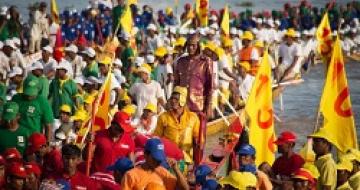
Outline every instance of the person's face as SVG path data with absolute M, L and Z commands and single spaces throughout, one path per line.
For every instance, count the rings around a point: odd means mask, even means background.
M 278 152 L 282 154 L 287 153 L 291 150 L 292 146 L 292 144 L 290 143 L 286 143 L 282 144 L 279 144 L 278 147 Z
M 34 173 L 30 173 L 30 175 L 29 173 L 26 179 L 25 184 L 26 189 L 32 189 L 30 190 L 34 189 L 34 190 L 38 188 L 38 185 L 39 181 L 35 175 Z
M 119 138 L 124 132 L 122 128 L 115 122 L 112 122 L 110 127 L 109 130 L 112 137 Z
M 227 54 L 232 53 L 232 47 L 231 46 L 229 47 L 225 47 L 224 49 Z
M 92 105 L 87 103 L 84 104 L 84 109 L 89 113 L 91 113 L 92 109 Z
M 8 46 L 4 46 L 3 49 L 3 51 L 9 58 L 14 50 L 13 48 Z
M 80 163 L 80 158 L 77 156 L 71 155 L 73 156 L 67 155 L 63 155 L 63 159 L 64 169 L 68 171 L 71 170 L 76 170 L 77 165 Z
M 33 74 L 38 77 L 42 75 L 43 74 L 43 70 L 41 69 L 36 69 L 32 71 Z
M 60 120 L 63 122 L 69 122 L 70 120 L 70 114 L 62 111 L 60 113 Z
M 287 36 L 285 38 L 286 44 L 291 45 L 293 43 L 294 39 L 294 38 Z
M 41 157 L 44 157 L 46 155 L 47 151 L 47 146 L 46 145 L 42 145 L 44 146 L 40 146 L 42 147 L 35 153 Z
M 70 58 L 72 60 L 76 57 L 76 53 L 68 51 L 66 51 L 66 56 Z
M 344 170 L 337 170 L 337 184 L 340 185 L 341 185 L 347 181 L 350 175 L 348 171 Z
M 254 161 L 251 155 L 239 155 L 239 159 L 240 165 L 246 165 L 253 164 Z
M 242 41 L 242 45 L 246 47 L 248 47 L 250 44 L 250 40 L 244 39 Z
M 140 72 L 139 74 L 142 81 L 144 82 L 148 81 L 149 77 L 149 74 L 148 74 L 144 72 Z
M 226 190 L 236 190 L 238 189 L 232 186 L 227 184 L 228 185 L 225 185 L 223 189 Z
M 50 57 L 50 53 L 48 53 L 48 52 L 43 50 L 42 53 L 42 59 L 44 60 L 48 60 Z
M 187 48 L 189 55 L 196 55 L 198 47 L 198 43 L 194 40 L 190 40 L 188 44 L 187 43 Z
M 309 186 L 308 181 L 306 181 L 299 179 L 295 179 L 294 178 L 293 183 L 294 190 L 308 190 L 309 188 Z
M 123 174 L 119 171 L 115 170 L 113 174 L 114 176 L 115 182 L 120 183 L 123 177 Z
M 31 96 L 25 95 L 26 100 L 30 101 L 35 99 L 37 96 Z
M 58 69 L 56 70 L 57 72 L 58 77 L 62 79 L 66 77 L 66 75 L 67 71 L 64 69 Z
M 10 186 L 11 188 L 9 189 L 16 190 L 22 190 L 24 186 L 25 182 L 25 179 L 24 178 L 20 178 L 15 176 L 9 176 L 7 182 Z
M 15 82 L 13 83 L 20 84 L 22 82 L 23 78 L 23 76 L 21 75 L 17 75 L 13 77 L 12 80 L 13 81 Z
M 155 35 L 155 31 L 153 30 L 148 30 L 148 34 L 152 37 Z
M 83 123 L 81 120 L 75 120 L 73 123 L 75 130 L 78 131 L 81 127 Z
M 320 138 L 314 138 L 313 141 L 313 151 L 314 151 L 316 155 L 320 155 L 324 154 L 326 146 L 327 146 L 325 140 Z
M 161 163 L 154 159 L 150 154 L 145 151 L 144 155 L 145 161 L 151 169 L 155 169 L 159 166 L 160 166 Z
M 210 40 L 214 39 L 215 35 L 213 34 L 207 34 L 207 38 Z
M 170 106 L 171 109 L 173 110 L 177 110 L 181 107 L 179 102 L 180 98 L 180 94 L 178 93 L 172 93 L 172 94 L 169 100 Z
M 108 73 L 108 69 L 109 70 L 107 65 L 103 64 L 98 64 L 99 66 L 99 70 L 101 74 L 105 75 Z

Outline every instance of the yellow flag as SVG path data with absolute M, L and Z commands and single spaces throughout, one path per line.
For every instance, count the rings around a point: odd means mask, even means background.
M 128 4 L 131 5 L 133 4 L 136 5 L 138 4 L 138 0 L 128 0 Z
M 272 91 L 271 68 L 269 60 L 269 56 L 267 50 L 266 50 L 261 62 L 260 67 L 256 75 L 248 100 L 245 107 L 246 116 L 249 123 L 249 136 L 250 144 L 254 146 L 256 150 L 256 164 L 258 165 L 264 162 L 273 163 L 275 158 L 275 152 L 276 148 L 274 142 L 275 138 L 273 116 Z
M 323 126 L 329 133 L 331 142 L 341 151 L 344 152 L 350 148 L 357 148 L 357 140 L 356 129 L 352 109 L 350 97 L 349 88 L 347 81 L 346 73 L 344 65 L 344 60 L 341 47 L 339 36 L 338 35 L 334 45 L 333 52 L 331 58 L 330 63 L 328 67 L 327 75 L 320 104 L 320 111 L 324 118 Z
M 93 132 L 98 130 L 105 129 L 109 126 L 110 122 L 109 114 L 110 108 L 111 87 L 111 73 L 110 71 L 107 75 L 106 79 L 100 90 L 96 100 L 95 101 L 93 105 L 93 111 L 92 122 L 93 126 L 92 130 Z
M 120 19 L 120 23 L 123 30 L 124 31 L 129 34 L 131 34 L 133 23 L 131 10 L 129 4 L 127 4 L 125 10 Z
M 225 35 L 228 36 L 229 36 L 230 27 L 230 23 L 229 19 L 230 21 L 228 6 L 227 4 L 224 9 L 223 17 L 221 23 L 221 28 Z
M 209 0 L 196 0 L 196 14 L 198 17 L 200 21 L 200 25 L 203 27 L 206 27 L 208 24 L 208 16 L 209 4 Z
M 58 10 L 56 0 L 51 0 L 51 16 L 54 22 L 59 23 L 60 23 L 59 13 Z
M 326 12 L 323 17 L 320 23 L 316 32 L 316 36 L 318 43 L 318 48 L 317 46 L 318 52 L 324 60 L 327 63 L 330 58 L 332 49 L 331 50 L 332 44 L 332 37 L 330 24 L 328 16 L 328 13 Z

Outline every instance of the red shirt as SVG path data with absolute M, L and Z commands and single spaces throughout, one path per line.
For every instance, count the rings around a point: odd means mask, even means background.
M 97 172 L 93 174 L 92 175 L 90 178 L 97 182 L 101 188 L 99 189 L 106 190 L 120 190 L 120 184 L 116 183 L 112 174 L 105 173 L 99 172 Z
M 129 156 L 130 153 L 134 152 L 135 148 L 135 144 L 133 140 L 130 135 L 131 134 L 124 133 L 117 141 L 113 141 L 113 139 L 111 138 L 107 129 L 106 129 L 99 131 L 96 133 L 95 140 L 94 142 L 96 147 L 95 150 L 94 154 L 94 158 L 92 162 L 92 166 L 93 172 L 106 172 L 106 168 L 113 164 L 118 158 Z
M 272 169 L 275 175 L 286 176 L 290 177 L 292 173 L 301 168 L 305 162 L 303 158 L 299 155 L 295 153 L 293 153 L 293 154 L 290 158 L 284 157 L 286 156 L 281 156 L 275 160 L 274 165 L 273 163 Z
M 58 180 L 64 180 L 70 183 L 71 190 L 95 190 L 100 189 L 97 183 L 96 182 L 80 172 L 76 172 L 75 175 L 71 176 L 69 176 L 66 174 L 62 172 L 62 174 L 55 179 Z
M 61 173 L 63 170 L 63 165 L 61 152 L 58 149 L 54 148 L 48 153 L 44 155 L 43 161 L 42 174 L 44 178 L 50 178 L 54 177 L 54 175 Z

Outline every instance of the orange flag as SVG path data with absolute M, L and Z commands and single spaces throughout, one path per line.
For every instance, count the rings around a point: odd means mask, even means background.
M 357 140 L 356 129 L 352 109 L 350 97 L 349 88 L 347 81 L 346 73 L 344 65 L 344 59 L 342 53 L 341 45 L 340 40 L 338 35 L 334 45 L 333 51 L 327 73 L 327 77 L 325 83 L 319 109 L 322 114 L 324 118 L 323 127 L 328 130 L 331 137 L 329 137 L 331 141 L 340 151 L 344 152 L 351 148 L 357 148 Z
M 256 150 L 256 164 L 258 165 L 263 162 L 267 162 L 271 165 L 274 161 L 275 157 L 275 152 L 276 148 L 274 142 L 275 138 L 273 116 L 272 91 L 271 68 L 271 64 L 270 66 L 268 51 L 266 50 L 255 78 L 248 100 L 245 107 L 246 119 L 249 124 L 249 136 L 250 144 L 254 146 Z
M 208 24 L 208 16 L 209 4 L 209 0 L 196 0 L 196 13 L 200 21 L 200 25 L 203 27 L 206 27 Z
M 318 43 L 318 52 L 326 63 L 327 63 L 330 58 L 332 50 L 332 37 L 330 24 L 328 16 L 328 13 L 326 12 L 323 17 L 321 21 L 316 32 L 316 36 Z

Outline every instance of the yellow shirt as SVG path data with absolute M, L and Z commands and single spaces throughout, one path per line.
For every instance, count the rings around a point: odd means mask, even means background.
M 196 113 L 192 112 L 185 108 L 183 113 L 179 120 L 169 111 L 164 113 L 159 116 L 156 129 L 155 128 L 154 134 L 160 137 L 164 137 L 172 141 L 178 145 L 181 149 L 188 153 L 190 153 L 192 149 L 193 143 L 193 139 L 197 139 L 199 135 L 199 131 L 200 123 L 199 119 Z
M 331 186 L 331 189 L 335 189 L 336 187 L 337 173 L 335 161 L 332 159 L 332 155 L 330 153 L 320 157 L 315 161 L 315 165 L 317 168 L 320 174 L 317 185 L 317 189 L 323 189 L 323 186 Z
M 160 167 L 156 168 L 155 171 L 146 171 L 144 170 L 139 166 L 127 172 L 122 179 L 121 184 L 121 190 L 144 190 L 149 183 L 156 183 L 160 185 L 165 186 L 167 190 L 175 190 L 177 181 L 176 177 L 164 168 L 160 166 Z
M 350 187 L 349 182 L 347 182 L 342 185 L 336 188 L 336 190 L 354 190 Z
M 351 176 L 348 181 L 349 181 L 350 186 L 355 190 L 360 190 L 360 171 L 358 171 L 358 172 Z

